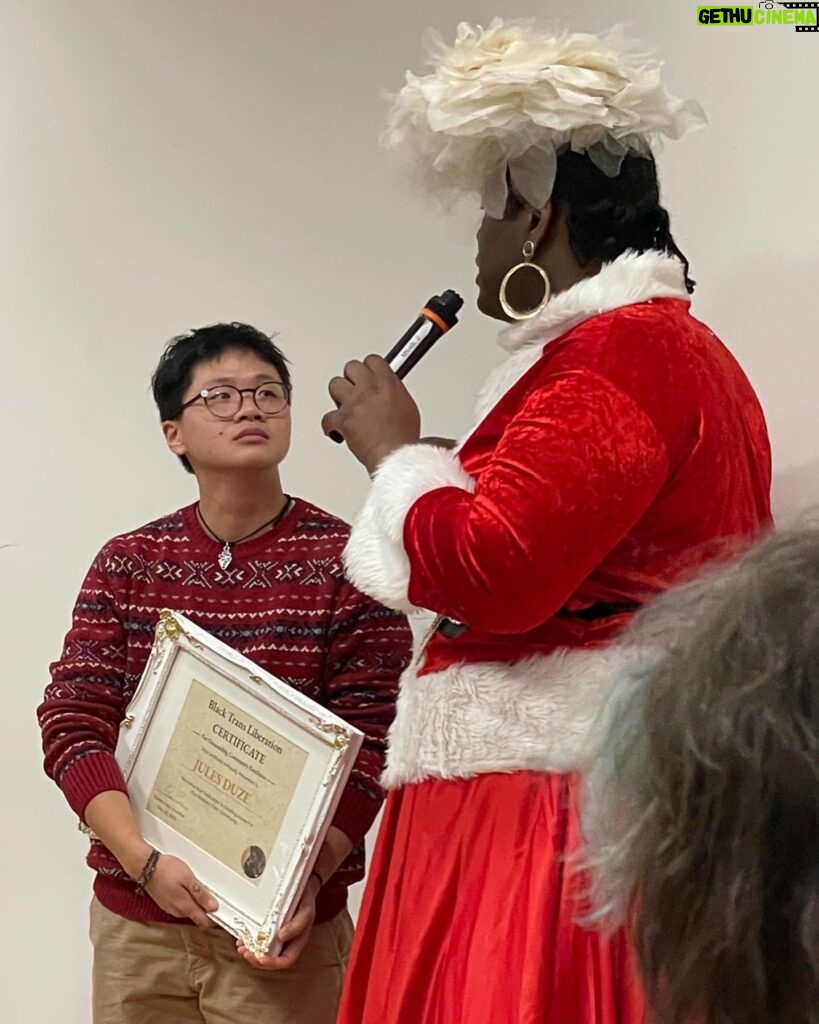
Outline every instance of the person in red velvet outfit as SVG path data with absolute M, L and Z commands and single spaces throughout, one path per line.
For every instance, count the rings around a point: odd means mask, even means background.
M 639 1024 L 646 1015 L 626 934 L 603 935 L 581 924 L 587 906 L 584 876 L 571 859 L 579 846 L 577 791 L 593 745 L 595 719 L 627 651 L 615 638 L 635 608 L 721 548 L 745 544 L 769 525 L 770 450 L 762 411 L 746 375 L 720 340 L 691 314 L 688 264 L 671 237 L 650 146 L 660 132 L 676 137 L 699 119 L 698 108 L 670 98 L 648 66 L 632 64 L 613 38 L 546 34 L 496 21 L 486 31 L 460 26 L 455 47 L 437 51 L 437 70 L 422 80 L 411 76 L 397 100 L 386 142 L 413 152 L 428 184 L 482 191 L 485 214 L 478 236 L 479 308 L 509 325 L 499 334 L 504 356 L 479 393 L 474 426 L 453 448 L 420 442 L 420 412 L 403 384 L 378 355 L 351 362 L 329 387 L 337 408 L 325 417 L 323 429 L 338 431 L 374 479 L 344 554 L 348 574 L 360 589 L 396 609 L 433 611 L 439 617 L 403 677 L 383 781 L 389 793 L 341 1005 L 339 1024 Z

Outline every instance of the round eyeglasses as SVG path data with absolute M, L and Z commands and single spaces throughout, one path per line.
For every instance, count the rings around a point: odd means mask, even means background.
M 245 388 L 241 389 L 231 385 L 218 385 L 201 391 L 194 397 L 181 405 L 179 413 L 201 399 L 213 415 L 221 419 L 231 419 L 242 409 L 244 393 L 252 395 L 256 408 L 265 415 L 275 415 L 283 411 L 290 401 L 291 387 L 275 380 L 261 384 L 254 388 Z

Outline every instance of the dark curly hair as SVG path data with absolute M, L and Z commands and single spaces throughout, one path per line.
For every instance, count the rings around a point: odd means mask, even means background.
M 551 197 L 553 204 L 567 217 L 570 245 L 581 267 L 596 259 L 609 262 L 628 250 L 666 252 L 678 258 L 683 265 L 687 291 L 692 294 L 696 283 L 690 277 L 688 260 L 678 247 L 671 234 L 669 214 L 660 204 L 659 187 L 656 165 L 652 156 L 626 155 L 617 176 L 610 177 L 598 168 L 587 155 L 566 149 L 558 155 L 555 181 Z M 523 202 L 510 186 L 508 210 Z

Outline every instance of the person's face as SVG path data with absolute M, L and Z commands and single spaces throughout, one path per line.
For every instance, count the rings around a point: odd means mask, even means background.
M 185 455 L 197 473 L 203 470 L 261 470 L 276 467 L 283 461 L 289 449 L 291 433 L 291 418 L 289 401 L 277 412 L 267 412 L 257 407 L 252 393 L 245 391 L 235 403 L 235 412 L 231 404 L 237 397 L 230 392 L 220 390 L 220 386 L 229 385 L 237 389 L 255 389 L 266 382 L 277 386 L 263 391 L 260 401 L 275 404 L 274 395 L 283 393 L 281 377 L 275 367 L 254 353 L 232 348 L 213 360 L 197 364 L 182 399 L 183 405 L 207 389 L 211 394 L 207 403 L 201 398 L 191 404 L 176 419 L 163 422 L 163 430 L 169 449 L 177 455 Z
M 499 299 L 500 288 L 504 277 L 510 269 L 524 261 L 523 247 L 526 240 L 532 240 L 536 246 L 540 244 L 548 225 L 550 205 L 542 211 L 533 211 L 531 207 L 515 204 L 502 219 L 497 219 L 485 213 L 477 233 L 477 282 L 479 291 L 477 305 L 484 314 L 500 320 L 510 320 L 502 309 Z M 508 285 L 507 296 L 514 308 L 524 310 L 534 308 L 543 296 L 543 286 L 536 272 L 522 270 L 513 276 Z

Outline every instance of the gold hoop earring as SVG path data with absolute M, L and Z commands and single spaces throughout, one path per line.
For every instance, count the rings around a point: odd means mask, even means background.
M 501 283 L 499 294 L 499 299 L 502 309 L 511 319 L 519 321 L 531 319 L 538 315 L 548 302 L 551 296 L 551 285 L 547 274 L 539 264 L 531 262 L 534 252 L 534 243 L 528 239 L 524 244 L 522 252 L 524 261 L 512 267 L 506 274 Z M 539 274 L 544 285 L 544 295 L 540 303 L 531 310 L 523 311 L 518 310 L 511 305 L 507 297 L 507 287 L 514 274 L 523 269 L 531 269 Z

